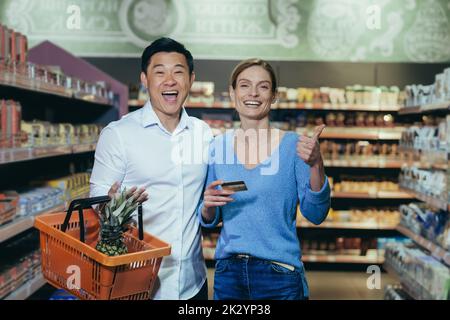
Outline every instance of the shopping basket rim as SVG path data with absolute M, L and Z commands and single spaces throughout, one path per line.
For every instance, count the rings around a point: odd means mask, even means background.
M 114 267 L 126 264 L 134 263 L 167 256 L 171 254 L 171 245 L 148 233 L 144 232 L 144 240 L 140 240 L 132 234 L 128 232 L 128 236 L 135 238 L 136 241 L 140 241 L 152 246 L 157 245 L 157 248 L 148 249 L 137 252 L 129 253 L 117 256 L 108 256 L 104 254 L 87 244 L 82 242 L 78 239 L 48 224 L 46 221 L 50 219 L 53 221 L 58 215 L 61 217 L 61 225 L 66 213 L 62 212 L 63 213 L 52 213 L 40 215 L 35 217 L 34 227 L 42 233 L 49 235 L 80 251 L 97 262 L 105 266 Z

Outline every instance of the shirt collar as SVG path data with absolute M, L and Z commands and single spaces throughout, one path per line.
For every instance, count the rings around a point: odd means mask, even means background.
M 164 126 L 161 124 L 160 120 L 154 110 L 149 99 L 142 108 L 142 126 L 145 127 L 156 125 L 162 129 L 165 130 Z M 179 132 L 186 128 L 188 129 L 191 128 L 191 120 L 184 107 L 182 107 L 180 121 L 177 127 L 174 132 L 175 133 Z

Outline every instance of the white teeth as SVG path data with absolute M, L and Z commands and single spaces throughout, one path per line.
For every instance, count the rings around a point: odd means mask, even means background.
M 164 95 L 171 95 L 178 94 L 178 92 L 176 91 L 165 91 L 161 93 Z
M 246 105 L 257 106 L 261 105 L 261 103 L 257 101 L 247 101 L 243 103 Z

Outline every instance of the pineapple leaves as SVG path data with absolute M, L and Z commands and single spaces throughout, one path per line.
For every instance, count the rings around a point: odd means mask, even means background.
M 134 197 L 128 197 L 126 188 L 123 191 L 112 196 L 111 199 L 103 208 L 100 215 L 101 227 L 100 240 L 95 248 L 106 255 L 112 256 L 124 254 L 128 252 L 126 244 L 124 242 L 123 233 L 127 231 L 130 225 L 133 221 L 133 214 L 136 210 L 138 206 L 138 203 Z
M 138 204 L 132 196 L 127 199 L 127 191 L 125 188 L 122 192 L 117 194 L 112 197 L 110 202 L 105 206 L 105 213 L 106 221 L 108 221 L 111 226 L 128 224 L 131 217 L 133 213 L 137 208 Z

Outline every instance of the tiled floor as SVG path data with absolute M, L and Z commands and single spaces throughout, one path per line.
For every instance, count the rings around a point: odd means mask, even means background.
M 375 289 L 371 290 L 367 288 L 367 280 L 370 275 L 363 272 L 355 272 L 337 271 L 333 272 L 327 271 L 306 271 L 310 292 L 310 300 L 383 300 L 384 288 L 387 284 L 394 284 L 396 280 L 386 273 L 381 274 L 381 289 Z M 214 269 L 210 268 L 209 267 L 208 271 L 209 298 L 212 299 L 213 293 Z

